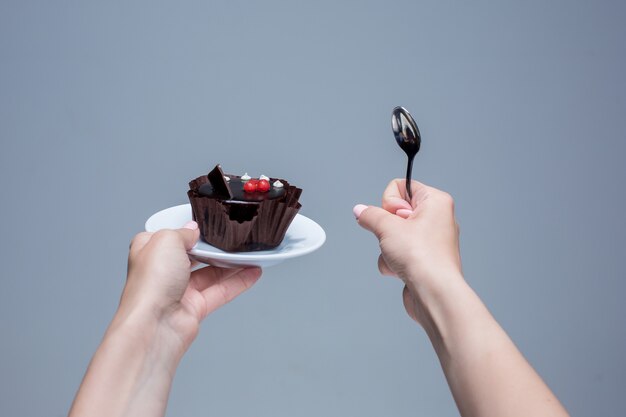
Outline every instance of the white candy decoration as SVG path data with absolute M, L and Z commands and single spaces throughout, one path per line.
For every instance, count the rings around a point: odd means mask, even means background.
M 247 171 L 242 177 L 241 175 L 241 180 L 246 181 L 250 180 L 252 178 L 248 175 Z
M 266 175 L 262 175 L 258 178 L 261 180 L 265 180 L 269 181 L 269 177 L 265 176 Z
M 276 188 L 281 188 L 283 187 L 283 183 L 278 180 L 276 180 L 272 185 Z
M 229 180 L 231 179 L 227 176 L 224 176 L 224 180 L 227 182 L 231 181 Z

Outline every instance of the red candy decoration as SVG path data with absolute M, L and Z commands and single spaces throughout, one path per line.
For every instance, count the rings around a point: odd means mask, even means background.
M 245 183 L 243 187 L 245 192 L 255 192 L 257 189 L 257 185 L 258 183 L 251 180 Z
M 257 191 L 262 192 L 268 192 L 270 188 L 269 181 L 265 180 L 251 179 L 244 183 L 243 189 L 246 192 L 252 193 Z
M 268 181 L 264 179 L 258 181 L 257 190 L 261 192 L 268 192 L 270 188 L 270 186 L 269 181 Z

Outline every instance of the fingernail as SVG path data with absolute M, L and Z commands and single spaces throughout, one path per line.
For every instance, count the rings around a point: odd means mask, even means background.
M 412 210 L 404 209 L 398 209 L 395 214 L 403 218 L 408 218 L 413 212 Z
M 361 204 L 357 204 L 353 209 L 353 213 L 356 219 L 358 220 L 363 211 L 364 211 L 368 206 Z
M 183 228 L 194 230 L 198 229 L 198 224 L 194 221 L 190 221 L 184 225 Z

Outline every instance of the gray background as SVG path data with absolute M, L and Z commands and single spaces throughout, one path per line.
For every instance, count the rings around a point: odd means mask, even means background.
M 389 179 L 403 175 L 405 159 L 390 131 L 390 110 L 397 104 L 411 109 L 425 138 L 414 176 L 455 195 L 466 277 L 513 339 L 573 415 L 623 416 L 626 385 L 624 304 L 626 104 L 626 6 L 617 1 L 432 2 L 398 1 L 245 2 L 241 1 L 175 2 L 0 1 L 0 187 L 1 191 L 0 416 L 65 415 L 90 358 L 114 312 L 124 282 L 128 242 L 154 211 L 185 202 L 187 181 L 220 162 L 228 172 L 283 176 L 304 188 L 302 212 L 327 230 L 327 244 L 314 254 L 267 269 L 256 288 L 209 317 L 175 377 L 168 415 L 187 416 L 344 416 L 456 415 L 456 409 L 428 340 L 402 310 L 400 283 L 377 275 L 377 242 L 355 224 L 351 210 L 356 202 L 375 204 Z

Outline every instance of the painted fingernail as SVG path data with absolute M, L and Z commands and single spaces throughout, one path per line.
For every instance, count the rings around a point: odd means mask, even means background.
M 194 221 L 190 221 L 184 225 L 183 228 L 194 230 L 198 229 L 198 224 Z
M 353 209 L 353 213 L 356 219 L 358 220 L 363 211 L 367 208 L 367 206 L 362 204 L 357 204 Z
M 413 212 L 412 210 L 404 209 L 398 209 L 395 214 L 403 218 L 408 218 Z

